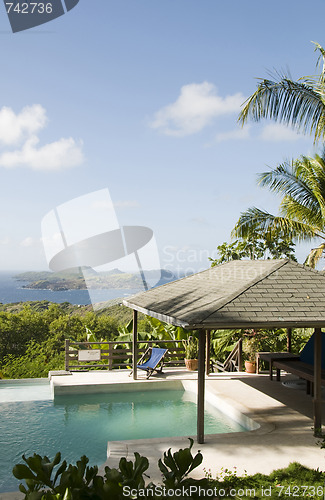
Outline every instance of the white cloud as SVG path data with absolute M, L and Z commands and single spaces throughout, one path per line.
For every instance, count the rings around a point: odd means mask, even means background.
M 222 142 L 230 140 L 239 140 L 248 139 L 250 135 L 250 131 L 251 127 L 250 125 L 246 125 L 245 127 L 236 129 L 231 131 L 216 134 L 216 141 L 218 142 Z
M 294 130 L 290 128 L 283 124 L 276 123 L 272 123 L 265 126 L 261 132 L 260 137 L 262 140 L 275 142 L 290 141 L 295 141 L 300 139 L 304 137 L 303 135 L 298 133 Z
M 152 128 L 159 130 L 167 135 L 178 136 L 184 136 L 193 134 L 198 132 L 211 123 L 216 118 L 223 115 L 234 113 L 238 113 L 245 98 L 241 93 L 238 93 L 224 97 L 219 96 L 215 85 L 208 82 L 204 82 L 200 84 L 193 83 L 183 86 L 177 100 L 173 103 L 163 108 L 156 113 L 153 120 L 150 124 Z
M 82 143 L 77 144 L 73 138 L 62 138 L 57 141 L 38 147 L 39 140 L 35 135 L 27 140 L 20 150 L 11 151 L 0 154 L 0 166 L 7 168 L 12 168 L 20 166 L 32 168 L 34 170 L 51 171 L 56 170 L 60 170 L 81 164 L 84 159 L 82 151 Z
M 41 105 L 25 106 L 20 113 L 16 114 L 14 112 L 10 107 L 2 107 L 0 110 L 0 142 L 7 145 L 11 145 L 16 144 L 21 141 L 24 137 L 35 133 L 44 128 L 47 122 L 46 111 Z
M 46 126 L 48 120 L 46 114 L 46 110 L 40 105 L 34 105 L 23 108 L 21 112 L 16 115 L 11 108 L 5 107 L 0 110 L 0 141 L 6 149 L 0 152 L 0 167 L 8 168 L 23 167 L 45 171 L 55 171 L 76 166 L 82 163 L 84 160 L 81 141 L 75 141 L 72 137 L 68 138 L 61 138 L 53 142 L 43 145 L 39 145 L 40 140 L 37 134 Z M 15 150 L 8 150 L 8 146 L 16 146 Z
M 19 243 L 21 244 L 20 245 L 24 247 L 29 247 L 33 246 L 35 241 L 34 240 L 32 237 L 27 237 Z

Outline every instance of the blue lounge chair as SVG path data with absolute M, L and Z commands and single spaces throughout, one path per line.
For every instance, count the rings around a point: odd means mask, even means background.
M 147 371 L 147 380 L 152 375 L 154 371 L 162 373 L 164 358 L 167 352 L 167 349 L 159 348 L 151 347 L 153 348 L 148 348 L 141 358 L 137 367 L 138 368 Z M 151 350 L 149 359 L 143 363 L 141 363 L 147 356 Z M 160 363 L 161 365 L 159 369 L 157 367 Z

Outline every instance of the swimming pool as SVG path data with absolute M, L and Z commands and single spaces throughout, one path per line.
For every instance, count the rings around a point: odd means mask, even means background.
M 0 492 L 17 490 L 19 482 L 11 475 L 13 465 L 21 461 L 21 454 L 29 456 L 35 452 L 52 458 L 57 451 L 61 451 L 62 457 L 69 462 L 74 462 L 84 454 L 88 456 L 92 465 L 104 463 L 107 457 L 107 441 L 196 435 L 196 407 L 194 394 L 183 390 L 151 390 L 116 393 L 108 393 L 60 396 L 51 399 L 48 385 L 43 383 L 23 384 L 8 384 L 1 382 L 0 387 L 0 465 Z M 210 434 L 242 431 L 246 429 L 207 403 L 205 414 L 205 433 Z

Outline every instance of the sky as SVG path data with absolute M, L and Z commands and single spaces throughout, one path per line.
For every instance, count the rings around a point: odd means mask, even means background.
M 315 74 L 317 58 L 312 41 L 325 45 L 324 20 L 325 6 L 323 1 L 315 0 L 311 10 L 303 0 L 273 1 L 271 5 L 259 1 L 179 0 L 81 0 L 74 8 L 61 17 L 35 28 L 12 34 L 4 3 L 0 5 L 1 96 L 0 107 L 0 270 L 49 270 L 49 259 L 44 248 L 44 221 L 49 214 L 72 201 L 108 189 L 119 226 L 143 226 L 152 229 L 159 253 L 161 267 L 174 270 L 195 271 L 209 267 L 208 256 L 216 256 L 216 247 L 225 241 L 230 241 L 230 233 L 242 211 L 253 205 L 276 214 L 279 200 L 265 189 L 257 186 L 256 175 L 286 160 L 318 151 L 310 137 L 299 135 L 270 121 L 238 127 L 237 120 L 242 104 L 255 90 L 259 78 L 267 77 L 276 70 L 290 72 L 292 78 Z M 310 247 L 310 244 L 297 247 L 297 257 L 302 263 Z M 81 210 L 79 223 L 85 219 Z

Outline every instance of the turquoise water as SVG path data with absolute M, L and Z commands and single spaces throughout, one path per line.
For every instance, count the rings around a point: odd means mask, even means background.
M 8 401 L 0 403 L 0 492 L 17 490 L 19 482 L 12 476 L 11 471 L 14 464 L 21 462 L 22 453 L 30 457 L 34 452 L 51 458 L 60 450 L 63 459 L 73 463 L 85 453 L 93 464 L 101 465 L 107 458 L 107 441 L 178 436 L 196 435 L 196 405 L 189 393 L 182 391 L 157 390 L 153 391 L 66 396 L 56 397 L 54 401 L 49 399 L 28 401 Z M 219 433 L 243 431 L 242 427 L 211 406 L 207 406 L 205 417 L 205 433 Z M 40 387 L 40 393 L 34 383 L 31 391 L 44 397 L 44 383 Z M 24 390 L 25 398 L 28 391 L 27 386 Z M 6 387 L 0 385 L 0 393 Z

